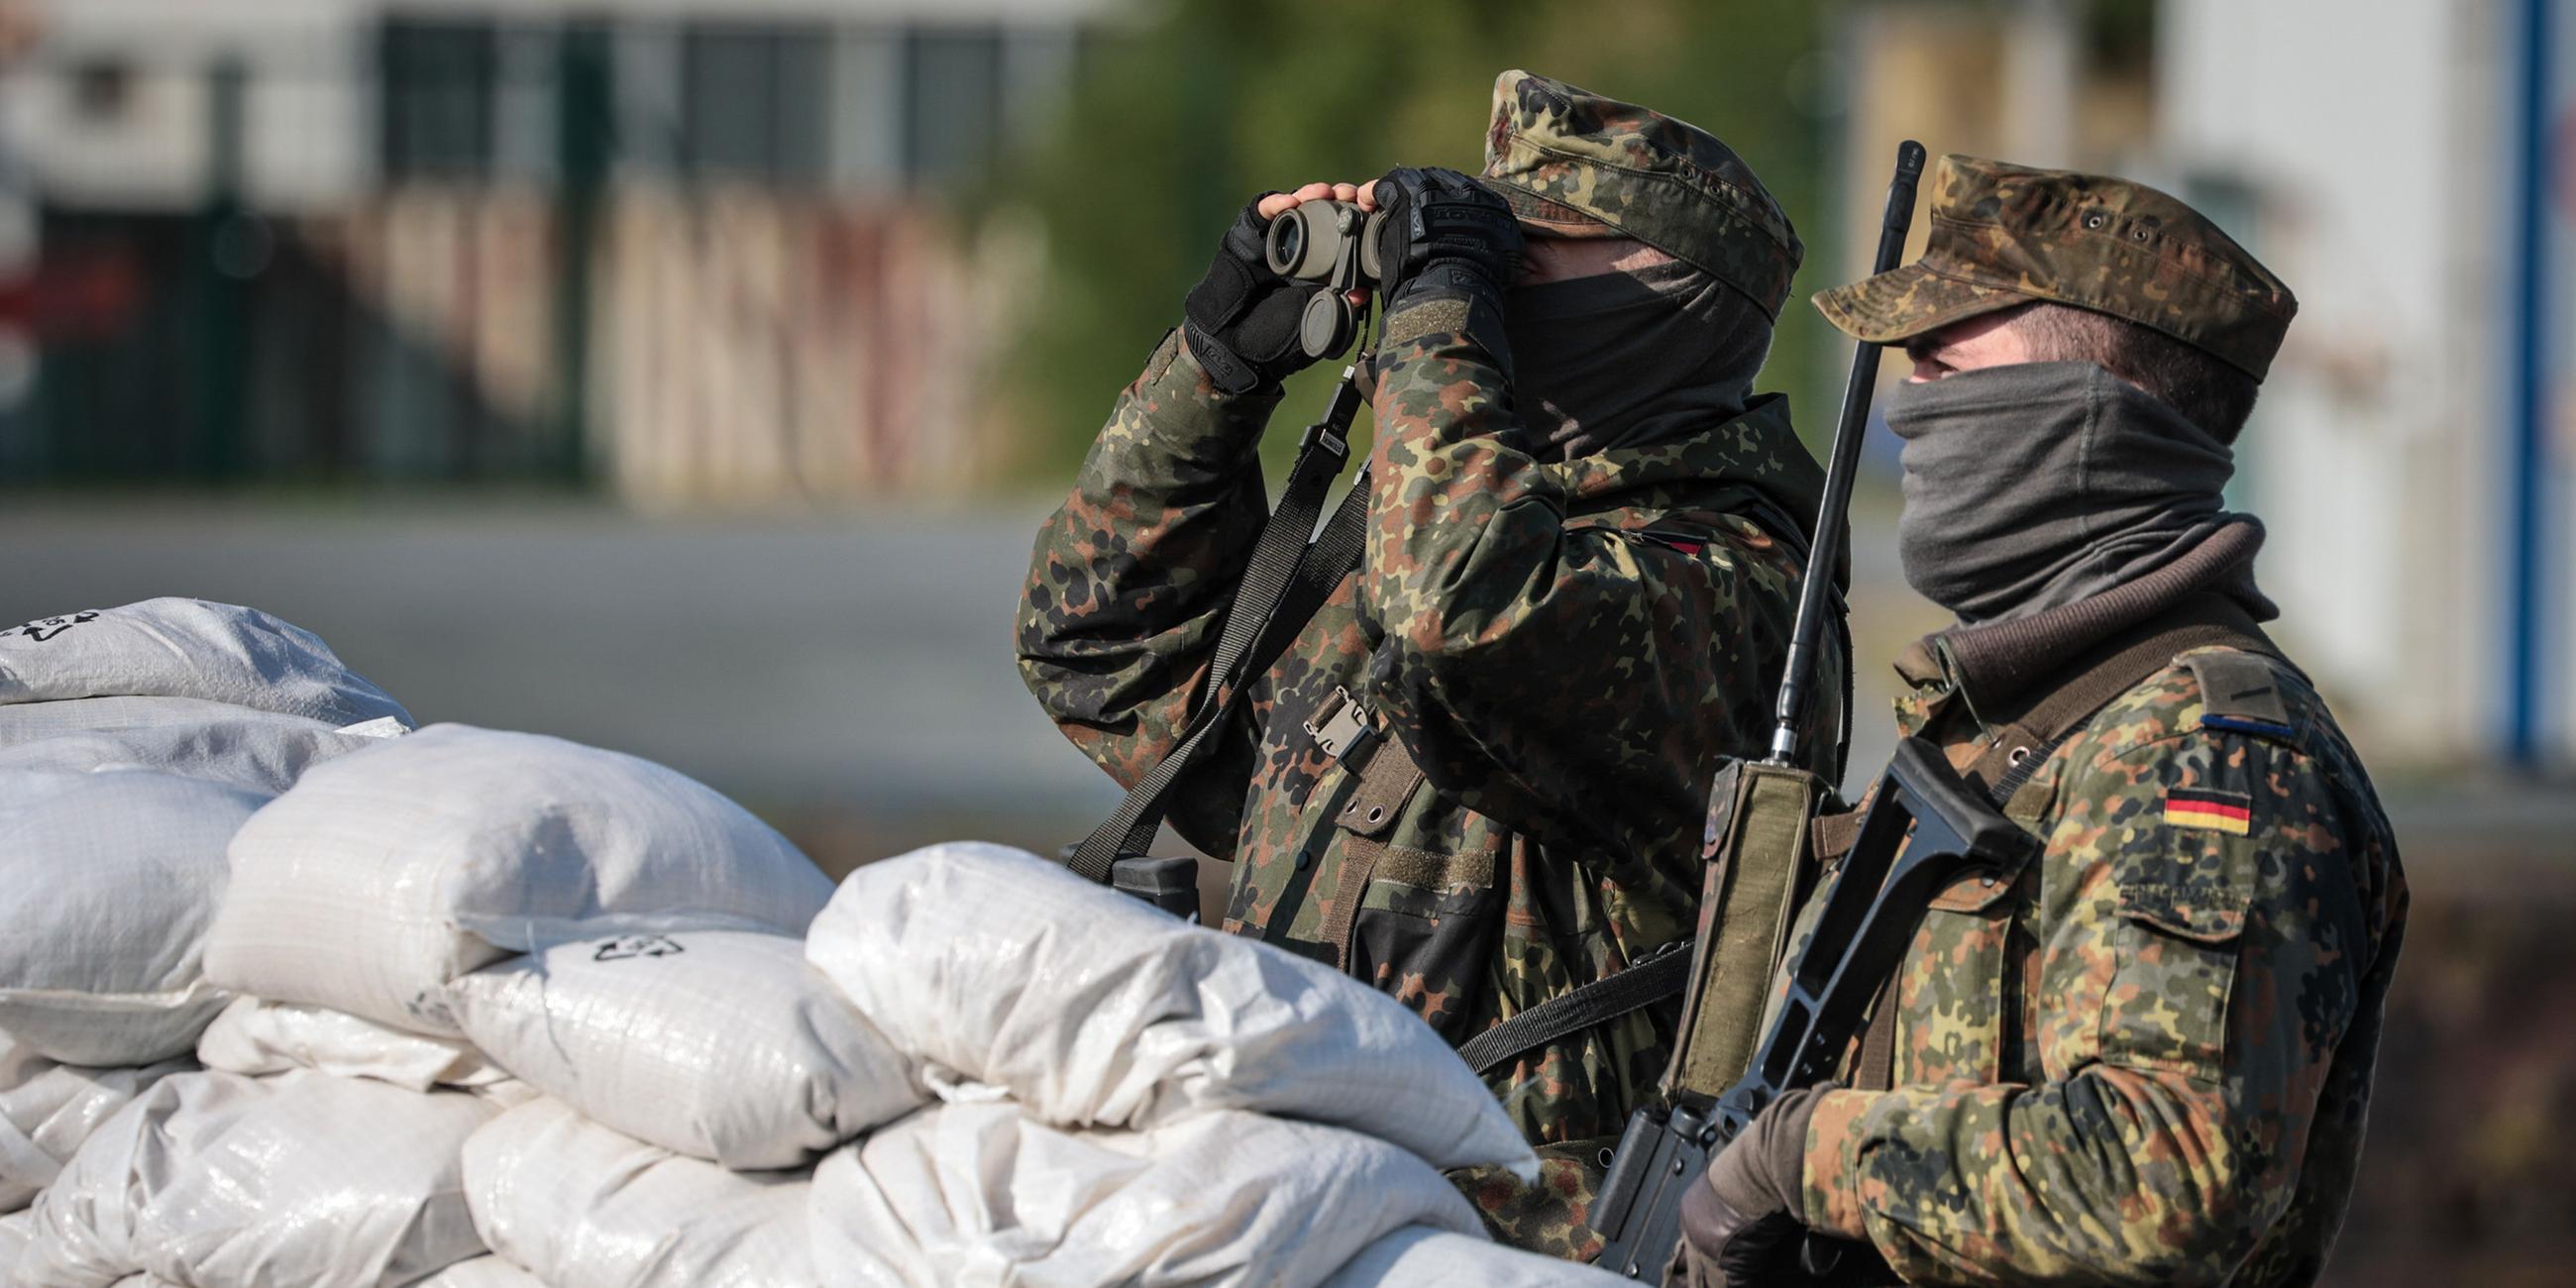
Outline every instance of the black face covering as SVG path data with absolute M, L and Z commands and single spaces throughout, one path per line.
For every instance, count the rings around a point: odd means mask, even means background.
M 1919 592 L 1971 624 L 2025 616 L 2086 598 L 2166 566 L 2227 523 L 2247 520 L 2223 510 L 2221 491 L 2233 472 L 2230 448 L 2159 400 L 2091 363 L 2054 361 L 1972 370 L 1932 382 L 1900 384 L 1885 401 L 1888 426 L 1902 441 L 1904 506 L 1897 530 L 1905 579 Z
M 1741 413 L 1769 347 L 1772 322 L 1749 300 L 1688 263 L 1676 262 L 1510 289 L 1505 300 L 1506 331 L 1514 358 L 1514 406 L 1540 460 L 1561 460 L 1618 448 L 1645 446 L 1703 432 Z

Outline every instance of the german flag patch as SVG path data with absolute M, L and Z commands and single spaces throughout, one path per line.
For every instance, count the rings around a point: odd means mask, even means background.
M 2245 836 L 2250 834 L 2250 797 L 2240 794 L 2194 789 L 2170 789 L 2166 795 L 2163 817 L 2168 826 L 2210 830 L 2237 836 Z

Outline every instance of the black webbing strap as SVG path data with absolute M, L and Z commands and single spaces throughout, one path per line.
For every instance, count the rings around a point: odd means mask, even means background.
M 1309 429 L 1279 502 L 1257 538 L 1193 705 L 1193 715 L 1183 739 L 1127 795 L 1115 812 L 1075 847 L 1067 862 L 1074 871 L 1095 882 L 1108 882 L 1112 866 L 1122 854 L 1141 854 L 1149 847 L 1165 813 L 1163 798 L 1215 741 L 1241 708 L 1246 696 L 1361 557 L 1365 542 L 1369 475 L 1364 468 L 1330 520 L 1317 532 L 1323 501 L 1350 452 L 1345 433 L 1360 394 L 1347 378 L 1324 420 Z
M 1690 977 L 1692 939 L 1683 939 L 1663 946 L 1622 970 L 1522 1011 L 1457 1047 L 1458 1055 L 1480 1076 L 1525 1052 L 1680 994 Z

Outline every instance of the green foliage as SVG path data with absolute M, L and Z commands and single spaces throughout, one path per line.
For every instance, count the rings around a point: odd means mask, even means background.
M 1031 439 L 1019 458 L 1043 477 L 1058 478 L 1080 457 L 1114 396 L 1170 325 L 1232 214 L 1256 193 L 1319 179 L 1362 181 L 1400 163 L 1478 170 L 1493 77 L 1523 67 L 1678 116 L 1717 133 L 1757 168 L 1810 245 L 1801 296 L 1834 275 L 1825 188 L 1828 134 L 1812 112 L 1831 6 L 1800 0 L 1632 0 L 1616 6 L 1422 0 L 1393 5 L 1365 0 L 1172 0 L 1142 26 L 1104 33 L 1086 48 L 1071 107 L 1052 139 L 1028 156 L 1015 186 L 1043 221 L 1049 262 L 1001 396 L 1009 423 Z M 1827 348 L 1822 321 L 1793 296 L 1762 385 L 1797 394 L 1803 427 L 1813 436 L 1829 417 L 1818 380 Z M 1268 450 L 1283 458 L 1299 425 L 1321 407 L 1337 367 L 1325 365 L 1293 381 Z

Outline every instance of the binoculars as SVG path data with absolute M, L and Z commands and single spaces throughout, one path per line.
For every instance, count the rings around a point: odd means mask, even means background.
M 1379 278 L 1378 234 L 1386 217 L 1383 212 L 1364 212 L 1355 204 L 1321 199 L 1304 203 L 1273 218 L 1265 236 L 1265 259 L 1271 270 L 1291 279 L 1328 287 L 1312 295 L 1300 316 L 1299 339 L 1306 356 L 1319 359 L 1337 354 L 1349 345 L 1357 330 L 1359 312 L 1345 296 L 1348 291 L 1376 288 Z

